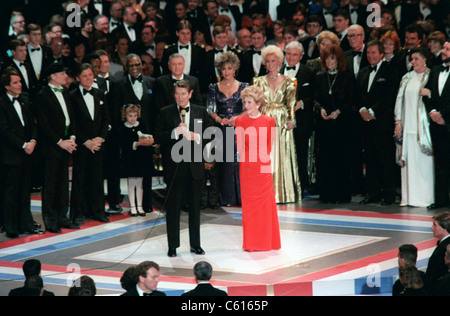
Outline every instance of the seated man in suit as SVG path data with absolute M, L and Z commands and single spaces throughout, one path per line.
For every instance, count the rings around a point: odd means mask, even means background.
M 157 290 L 157 286 L 159 282 L 160 268 L 158 264 L 154 262 L 150 261 L 145 261 L 136 266 L 138 278 L 135 288 L 132 288 L 121 296 L 166 296 L 165 293 Z
M 204 183 L 205 167 L 203 160 L 203 143 L 202 136 L 204 131 L 209 125 L 209 116 L 204 107 L 189 103 L 193 93 L 192 88 L 188 80 L 181 80 L 175 84 L 175 97 L 176 103 L 166 106 L 160 110 L 155 133 L 156 143 L 160 144 L 163 160 L 165 181 L 168 188 L 165 210 L 166 210 L 168 243 L 169 247 L 168 257 L 176 257 L 176 250 L 180 245 L 180 211 L 186 196 L 189 207 L 189 231 L 191 251 L 196 254 L 205 254 L 200 244 L 200 198 Z
M 22 88 L 21 77 L 18 71 L 14 67 L 9 67 L 2 73 L 1 82 L 5 86 L 6 92 L 0 99 L 0 150 L 0 159 L 4 173 L 2 179 L 5 185 L 2 193 L 4 225 L 5 233 L 8 238 L 18 238 L 20 233 L 43 233 L 35 229 L 30 207 L 31 183 L 30 185 L 32 162 L 31 157 L 35 149 L 37 136 L 37 131 L 30 107 L 30 103 L 27 97 L 22 94 Z
M 229 296 L 225 291 L 220 290 L 216 288 L 211 285 L 210 280 L 212 276 L 213 268 L 208 262 L 202 261 L 197 263 L 196 263 L 193 270 L 197 284 L 198 284 L 196 288 L 181 295 L 184 296 Z
M 74 114 L 74 121 L 77 145 L 77 150 L 74 155 L 72 188 L 70 208 L 71 219 L 75 224 L 80 226 L 84 224 L 83 216 L 90 217 L 96 220 L 104 223 L 109 222 L 105 215 L 105 206 L 103 178 L 103 158 L 104 142 L 106 138 L 110 122 L 108 110 L 103 93 L 99 90 L 92 87 L 94 80 L 94 72 L 90 64 L 82 64 L 76 78 L 80 86 L 70 93 Z
M 177 53 L 173 53 L 169 58 L 168 67 L 169 65 L 170 74 L 163 75 L 157 78 L 155 86 L 155 96 L 156 104 L 159 109 L 169 104 L 175 103 L 174 90 L 174 84 L 181 80 L 188 80 L 192 86 L 193 90 L 192 102 L 195 104 L 201 105 L 203 104 L 200 92 L 200 88 L 199 83 L 197 78 L 189 75 L 184 75 L 185 62 L 183 56 Z

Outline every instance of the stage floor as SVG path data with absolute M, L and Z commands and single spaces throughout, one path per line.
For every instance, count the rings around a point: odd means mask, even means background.
M 167 257 L 167 240 L 164 214 L 157 210 L 145 217 L 129 217 L 127 202 L 122 204 L 125 210 L 122 214 L 110 216 L 108 225 L 89 220 L 80 230 L 63 230 L 63 234 L 32 235 L 10 240 L 2 234 L 0 238 L 0 296 L 8 295 L 10 289 L 23 286 L 22 263 L 29 258 L 39 259 L 43 265 L 42 274 L 46 289 L 60 296 L 65 296 L 73 279 L 81 275 L 90 275 L 95 281 L 99 295 L 118 295 L 124 292 L 120 285 L 120 278 L 128 266 L 147 260 L 156 261 L 161 267 L 160 290 L 171 296 L 177 296 L 195 287 L 192 270 L 196 262 L 205 260 L 211 263 L 214 269 L 213 284 L 233 295 L 283 296 L 292 295 L 390 295 L 392 286 L 397 277 L 397 250 L 400 245 L 408 243 L 415 244 L 419 250 L 418 268 L 425 269 L 429 258 L 436 245 L 431 229 L 433 213 L 423 208 L 400 207 L 396 204 L 392 206 L 382 206 L 377 204 L 359 205 L 361 197 L 355 196 L 350 204 L 321 204 L 315 196 L 308 196 L 300 204 L 278 205 L 282 244 L 282 249 L 275 251 L 250 253 L 242 250 L 241 208 L 235 207 L 224 207 L 216 210 L 208 209 L 202 211 L 201 226 L 202 246 L 207 255 L 200 256 L 189 253 L 188 220 L 187 212 L 182 214 L 181 234 L 182 244 L 175 259 Z M 40 211 L 40 196 L 34 195 L 32 201 L 32 211 L 37 222 L 42 223 Z M 155 208 L 160 208 L 162 201 L 155 190 Z M 122 191 L 126 194 L 126 183 L 122 183 Z

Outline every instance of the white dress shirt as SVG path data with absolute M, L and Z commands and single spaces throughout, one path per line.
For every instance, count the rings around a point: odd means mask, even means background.
M 43 50 L 41 46 L 38 47 L 39 50 L 35 50 L 33 51 L 31 50 L 35 48 L 30 45 L 27 46 L 28 50 L 28 54 L 30 57 L 31 63 L 38 80 L 40 76 L 42 68 Z
M 22 63 L 14 59 L 13 58 L 14 63 L 15 63 L 22 74 L 23 77 L 25 81 L 26 87 L 29 87 L 29 82 L 27 69 L 26 68 L 24 64 Z
M 13 104 L 13 106 L 22 124 L 22 126 L 26 126 L 25 125 L 23 117 L 22 109 L 20 104 L 18 100 L 15 100 Z M 8 96 L 12 103 L 14 97 L 7 93 Z
M 187 46 L 185 45 L 183 45 L 179 42 L 177 43 L 178 47 L 178 53 L 183 56 L 185 63 L 184 74 L 189 75 L 191 69 L 191 65 L 192 47 L 191 42 L 190 42 L 186 45 L 188 46 L 187 50 L 186 48 L 181 49 L 180 46 Z
M 90 115 L 92 120 L 94 120 L 95 109 L 95 105 L 94 96 L 90 93 L 83 95 L 83 92 L 84 88 L 80 86 L 79 89 L 80 87 L 81 94 L 85 102 Z M 89 89 L 90 90 L 93 88 Z
M 71 122 L 70 123 L 70 118 L 68 112 L 67 106 L 62 92 L 59 92 L 52 90 L 59 102 L 61 108 L 64 114 L 65 118 L 65 126 L 69 126 Z M 62 89 L 62 87 L 57 87 L 50 83 L 49 84 L 50 88 L 53 88 Z

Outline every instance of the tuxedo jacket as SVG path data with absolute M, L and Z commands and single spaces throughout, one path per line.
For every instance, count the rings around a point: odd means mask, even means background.
M 23 145 L 33 139 L 37 141 L 37 130 L 30 106 L 29 100 L 27 96 L 23 94 L 19 96 L 19 101 L 21 105 L 23 121 L 25 125 L 22 124 L 12 102 L 5 93 L 0 99 L 0 139 L 2 140 L 0 143 L 0 155 L 1 163 L 8 165 L 19 165 L 28 160 L 30 156 L 26 154 L 23 149 Z
M 158 110 L 170 104 L 175 103 L 174 88 L 174 82 L 171 74 L 161 76 L 156 79 L 155 88 L 155 103 Z M 193 89 L 193 94 L 191 98 L 192 103 L 202 105 L 202 100 L 200 92 L 200 87 L 199 80 L 195 77 L 187 75 L 184 75 L 184 79 L 189 81 Z
M 73 108 L 74 118 L 75 133 L 77 137 L 76 141 L 79 147 L 84 146 L 83 144 L 88 140 L 98 137 L 106 138 L 110 124 L 110 120 L 107 105 L 105 101 L 104 94 L 99 90 L 91 87 L 94 97 L 94 119 L 92 119 L 82 94 L 82 93 L 78 87 L 70 92 L 71 99 Z
M 447 247 L 450 243 L 450 237 L 448 237 L 441 242 L 440 241 L 429 259 L 426 273 L 427 279 L 431 287 L 435 286 L 437 282 L 441 277 L 445 276 L 448 272 L 448 267 L 445 263 L 444 259 Z
M 60 158 L 68 153 L 56 144 L 61 140 L 69 139 L 71 135 L 75 135 L 74 124 L 74 114 L 72 106 L 72 102 L 68 90 L 64 87 L 63 96 L 71 123 L 66 132 L 66 119 L 62 108 L 55 94 L 48 85 L 37 94 L 35 103 L 37 116 L 37 122 L 39 134 L 39 143 L 41 147 L 43 156 L 47 158 Z
M 111 109 L 111 116 L 113 125 L 113 129 L 116 129 L 117 124 L 121 122 L 121 110 L 124 105 L 131 104 L 136 104 L 141 106 L 141 119 L 148 127 L 151 134 L 153 133 L 157 114 L 154 97 L 155 91 L 155 85 L 156 79 L 149 77 L 143 76 L 142 87 L 143 91 L 143 95 L 141 99 L 138 99 L 134 92 L 133 87 L 128 75 L 126 75 L 113 82 L 110 89 Z
M 196 288 L 181 295 L 182 296 L 229 296 L 226 292 L 216 288 L 211 285 L 212 284 L 206 283 L 202 283 L 204 284 L 198 284 Z
M 399 85 L 399 81 L 396 73 L 388 63 L 382 63 L 376 74 L 371 87 L 368 92 L 369 76 L 371 71 L 371 67 L 366 67 L 360 70 L 357 81 L 358 85 L 357 90 L 359 94 L 357 97 L 358 110 L 365 107 L 374 111 L 376 119 L 375 122 L 378 130 L 388 131 L 393 129 L 394 119 L 394 110 L 396 97 Z
M 344 55 L 346 59 L 347 65 L 347 70 L 353 75 L 355 79 L 359 76 L 354 74 L 354 51 L 351 49 L 344 52 Z M 367 59 L 367 47 L 364 47 L 364 49 L 361 56 L 361 59 L 359 71 L 368 66 L 369 66 L 369 63 Z
M 309 37 L 301 41 L 302 47 L 303 45 L 304 52 L 303 59 L 302 57 L 301 63 L 306 64 L 307 60 L 314 59 L 320 57 L 320 53 L 318 44 L 316 43 L 312 52 L 312 54 L 310 57 L 308 54 L 309 48 L 311 41 L 316 40 L 314 37 Z
M 180 125 L 181 121 L 180 113 L 176 104 L 173 104 L 160 109 L 158 119 L 156 126 L 155 139 L 156 143 L 160 144 L 163 159 L 164 175 L 167 182 L 165 183 L 170 183 L 174 178 L 178 163 L 172 159 L 172 148 L 176 145 L 182 145 L 178 142 L 186 142 L 184 146 L 191 147 L 191 155 L 188 164 L 194 179 L 198 180 L 204 177 L 205 171 L 203 161 L 203 149 L 206 144 L 203 138 L 199 145 L 194 141 L 188 141 L 183 138 L 183 136 L 179 136 L 178 139 L 173 139 L 173 135 L 174 129 Z M 204 107 L 190 103 L 190 115 L 189 130 L 197 133 L 202 132 L 201 138 L 203 137 L 205 129 L 210 126 L 210 118 Z M 202 156 L 200 161 L 195 161 L 194 152 L 201 150 Z
M 40 89 L 38 80 L 37 80 L 33 67 L 28 62 L 24 62 L 27 73 L 28 81 L 28 85 L 27 85 L 24 77 L 18 66 L 16 64 L 10 57 L 4 64 L 5 68 L 11 66 L 16 70 L 17 70 L 21 79 L 22 85 L 22 91 L 26 93 L 30 96 L 31 101 L 32 103 L 34 95 L 40 90 L 38 89 Z
M 32 72 L 36 77 L 37 80 L 41 82 L 45 78 L 42 78 L 42 75 L 47 67 L 51 64 L 52 60 L 51 55 L 52 57 L 52 52 L 50 48 L 46 46 L 40 45 L 40 49 L 42 50 L 42 65 L 41 69 L 40 78 L 38 78 L 34 70 L 34 69 L 30 55 L 30 54 L 27 47 L 28 54 L 27 55 L 26 62 L 31 65 Z
M 296 84 L 297 90 L 297 101 L 302 100 L 304 104 L 303 108 L 296 111 L 296 116 L 297 128 L 293 131 L 312 131 L 314 128 L 314 114 L 313 110 L 314 104 L 314 93 L 315 77 L 316 71 L 312 68 L 307 66 L 300 63 L 297 73 L 295 78 L 297 82 Z M 283 66 L 279 72 L 283 74 L 286 66 Z
M 124 292 L 121 296 L 127 297 L 128 296 L 135 297 L 139 296 L 139 294 L 136 288 L 134 286 L 133 288 L 125 293 Z M 152 292 L 150 296 L 165 296 L 167 295 L 163 292 L 155 290 L 155 291 Z
M 429 79 L 426 88 L 431 91 L 431 97 L 422 97 L 428 112 L 434 109 L 435 110 L 441 113 L 446 123 L 446 126 L 450 133 L 450 75 L 448 78 L 442 91 L 442 95 L 439 95 L 439 76 L 443 67 L 442 65 L 436 66 L 431 70 Z
M 111 40 L 115 42 L 117 41 L 117 36 L 120 34 L 126 34 L 130 44 L 133 43 L 130 38 L 125 28 L 126 27 L 124 23 L 123 23 L 120 25 L 115 29 L 114 29 L 109 38 Z M 138 41 L 140 39 L 141 35 L 141 31 L 139 27 L 137 22 L 133 27 L 135 31 L 136 37 L 136 41 Z

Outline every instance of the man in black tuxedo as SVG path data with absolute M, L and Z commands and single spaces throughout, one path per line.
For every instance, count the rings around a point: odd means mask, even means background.
M 79 87 L 70 92 L 71 100 L 73 107 L 75 132 L 76 134 L 77 150 L 74 155 L 73 164 L 73 175 L 70 208 L 70 219 L 77 225 L 84 225 L 83 216 L 91 217 L 95 220 L 106 223 L 110 221 L 105 217 L 105 206 L 103 176 L 103 158 L 104 142 L 106 138 L 110 122 L 108 110 L 104 94 L 99 90 L 92 87 L 94 80 L 94 72 L 90 64 L 82 64 L 76 78 L 79 83 Z
M 42 31 L 40 26 L 36 24 L 29 24 L 27 27 L 27 33 L 29 38 L 29 42 L 27 46 L 28 52 L 26 60 L 32 67 L 34 75 L 36 76 L 36 79 L 40 81 L 42 72 L 44 71 L 51 62 L 50 57 L 52 53 L 50 48 L 46 46 L 41 45 L 42 37 Z
M 76 150 L 77 146 L 75 139 L 74 122 L 74 115 L 68 90 L 64 86 L 68 79 L 65 66 L 61 63 L 56 63 L 51 65 L 44 71 L 43 75 L 48 81 L 48 85 L 41 90 L 36 97 L 37 121 L 41 144 L 41 151 L 44 161 L 42 200 L 42 213 L 45 226 L 47 231 L 54 233 L 61 233 L 61 228 L 75 229 L 79 227 L 71 223 L 66 215 L 69 208 L 69 160 L 72 153 Z
M 183 56 L 177 53 L 176 53 L 169 57 L 168 65 L 169 65 L 170 74 L 160 76 L 156 79 L 155 90 L 155 103 L 159 110 L 160 109 L 168 104 L 172 104 L 176 102 L 174 94 L 174 84 L 181 80 L 185 80 L 189 81 L 193 90 L 192 103 L 196 104 L 201 105 L 203 104 L 200 92 L 199 82 L 197 78 L 189 75 L 185 75 L 184 72 L 185 62 Z
M 349 26 L 350 26 L 350 17 L 348 12 L 342 9 L 338 9 L 334 14 L 333 17 L 333 21 L 334 31 L 340 40 L 340 45 L 344 52 L 350 49 L 351 49 L 347 35 Z
M 20 233 L 42 233 L 35 229 L 30 207 L 31 183 L 30 185 L 32 161 L 31 157 L 35 149 L 37 136 L 37 131 L 30 107 L 30 102 L 26 95 L 22 95 L 22 86 L 20 74 L 14 67 L 7 67 L 2 75 L 1 81 L 7 91 L 0 99 L 0 137 L 2 141 L 0 143 L 0 159 L 4 173 L 2 179 L 4 184 L 3 193 L 3 223 L 6 236 L 10 238 L 17 238 Z
M 6 67 L 12 66 L 16 70 L 17 70 L 21 79 L 22 85 L 22 91 L 28 94 L 32 102 L 35 95 L 39 90 L 38 81 L 30 64 L 26 62 L 28 52 L 26 44 L 23 40 L 18 39 L 10 41 L 10 48 L 12 55 L 5 63 Z
M 432 226 L 433 236 L 438 239 L 437 246 L 430 258 L 427 267 L 426 276 L 431 288 L 435 287 L 439 279 L 444 276 L 448 273 L 448 267 L 445 262 L 445 257 L 447 246 L 450 245 L 450 212 L 443 212 L 433 216 L 433 224 Z
M 351 49 L 344 52 L 345 57 L 347 62 L 347 69 L 353 74 L 355 79 L 358 77 L 359 71 L 369 65 L 367 58 L 367 50 L 365 44 L 365 33 L 363 27 L 359 25 L 355 24 L 349 27 L 347 35 Z
M 306 65 L 306 61 L 310 59 L 314 59 L 320 57 L 319 48 L 317 44 L 317 39 L 319 35 L 323 29 L 324 22 L 322 18 L 317 15 L 312 15 L 307 18 L 306 25 L 306 30 L 309 36 L 305 39 L 301 41 L 305 53 L 302 59 L 302 63 Z
M 200 198 L 204 184 L 205 170 L 203 159 L 203 141 L 202 136 L 205 129 L 210 125 L 209 116 L 204 107 L 189 103 L 193 93 L 192 87 L 186 79 L 175 83 L 175 95 L 176 103 L 166 106 L 160 110 L 155 133 L 156 143 L 160 144 L 163 160 L 164 177 L 168 188 L 165 205 L 167 224 L 168 244 L 169 248 L 168 257 L 176 257 L 176 250 L 180 245 L 180 211 L 186 196 L 189 207 L 189 231 L 191 251 L 196 254 L 204 254 L 200 241 Z
M 450 63 L 450 41 L 448 38 L 443 47 L 441 57 L 443 61 L 442 65 L 433 67 L 427 84 L 425 88 L 422 92 L 424 102 L 431 119 L 430 124 L 430 130 L 433 146 L 433 151 L 435 163 L 435 203 L 431 204 L 428 209 L 435 209 L 445 207 L 450 205 L 449 195 L 450 179 L 450 73 L 449 69 Z
M 402 78 L 405 74 L 413 69 L 410 58 L 412 49 L 420 47 L 421 45 L 424 34 L 422 27 L 415 23 L 414 24 L 408 25 L 405 30 L 404 45 L 404 49 L 398 53 L 398 58 L 393 59 L 397 61 L 394 65 L 398 72 L 400 78 Z
M 207 76 L 209 84 L 217 83 L 219 81 L 220 75 L 219 71 L 215 68 L 215 61 L 218 55 L 222 53 L 228 51 L 232 51 L 227 45 L 228 38 L 227 31 L 223 26 L 216 26 L 213 30 L 214 48 L 206 53 L 206 60 L 205 64 L 207 67 Z
M 140 38 L 140 31 L 137 24 L 138 14 L 135 9 L 130 6 L 125 6 L 122 11 L 123 17 L 123 23 L 111 32 L 112 38 L 115 39 L 118 34 L 126 34 L 129 40 L 129 43 L 133 43 Z
M 358 97 L 358 107 L 360 115 L 363 120 L 364 145 L 366 156 L 366 168 L 367 172 L 366 181 L 366 195 L 364 199 L 361 203 L 364 204 L 382 201 L 382 205 L 389 205 L 395 202 L 395 147 L 392 134 L 394 123 L 394 108 L 399 82 L 396 75 L 387 64 L 382 61 L 384 54 L 384 47 L 379 41 L 372 41 L 367 44 L 367 55 L 370 66 L 365 68 L 360 71 L 357 79 L 359 96 Z
M 118 127 L 122 124 L 121 117 L 121 110 L 124 105 L 131 104 L 135 104 L 141 106 L 141 123 L 146 124 L 150 134 L 153 134 L 157 114 L 157 110 L 154 98 L 155 84 L 156 79 L 142 75 L 142 62 L 140 57 L 135 54 L 129 54 L 127 57 L 126 69 L 129 74 L 121 78 L 111 86 L 111 99 L 113 103 L 111 110 L 112 128 L 111 133 L 118 133 Z M 144 188 L 143 207 L 144 211 L 148 213 L 152 211 L 152 174 L 144 175 L 143 184 Z M 151 165 L 147 168 L 150 172 L 154 169 Z M 153 164 L 153 161 L 149 161 L 148 164 Z
M 157 290 L 157 286 L 159 282 L 160 268 L 158 264 L 152 261 L 144 261 L 137 265 L 138 282 L 135 287 L 133 287 L 120 296 L 166 296 L 165 293 Z
M 265 67 L 262 62 L 262 51 L 265 47 L 265 44 L 267 39 L 265 30 L 261 29 L 253 29 L 251 33 L 252 39 L 252 49 L 246 54 L 247 58 L 246 63 L 252 66 L 248 67 L 254 71 L 250 74 L 252 77 L 250 83 L 254 77 L 258 77 L 267 74 L 267 71 Z M 247 82 L 249 81 L 244 81 Z
M 309 141 L 314 130 L 314 114 L 313 110 L 314 104 L 314 86 L 315 70 L 301 63 L 304 54 L 303 47 L 299 42 L 293 41 L 286 46 L 286 62 L 288 63 L 281 68 L 280 73 L 290 77 L 296 80 L 297 93 L 296 120 L 297 126 L 294 130 L 295 141 L 297 152 L 297 159 L 299 168 L 300 178 L 303 190 L 307 189 L 310 185 L 310 179 L 308 173 L 308 161 Z
M 234 34 L 242 28 L 241 23 L 242 25 L 242 15 L 238 6 L 234 5 L 230 5 L 230 0 L 217 0 L 218 8 L 218 14 L 221 15 L 227 15 L 231 20 L 231 26 L 230 24 L 231 29 Z
M 163 54 L 162 65 L 164 70 L 164 74 L 169 74 L 170 72 L 168 68 L 168 60 L 171 55 L 175 53 L 179 53 L 184 57 L 185 63 L 185 68 L 184 73 L 195 77 L 199 80 L 201 93 L 207 93 L 208 83 L 206 75 L 205 59 L 206 55 L 205 49 L 203 47 L 192 42 L 192 26 L 190 22 L 182 19 L 178 24 L 176 33 L 178 40 L 176 43 L 166 46 Z
M 196 288 L 181 295 L 184 296 L 229 296 L 225 291 L 218 289 L 211 285 L 210 280 L 212 276 L 213 268 L 208 262 L 204 261 L 199 261 L 201 262 L 196 263 L 193 270 L 195 277 L 196 283 L 198 284 Z
M 361 4 L 361 0 L 350 0 L 348 5 L 347 5 L 341 8 L 349 12 L 350 18 L 350 24 L 352 25 L 356 24 L 361 25 L 364 29 L 368 29 L 367 20 L 368 14 L 366 6 Z

